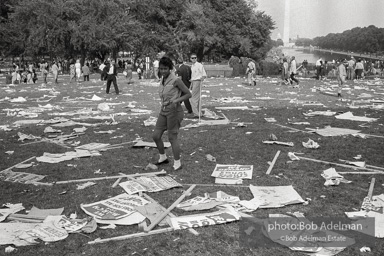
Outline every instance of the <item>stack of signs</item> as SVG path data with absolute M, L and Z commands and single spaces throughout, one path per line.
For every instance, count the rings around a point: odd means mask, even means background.
M 135 207 L 145 205 L 150 202 L 138 196 L 134 195 L 129 195 L 124 193 L 114 197 L 101 201 L 89 204 L 82 204 L 81 207 L 87 214 L 91 216 L 95 219 L 97 223 L 107 224 L 124 225 L 130 225 L 139 223 L 145 220 L 145 218 L 143 215 L 136 211 Z
M 170 189 L 176 187 L 181 187 L 182 185 L 177 182 L 169 176 L 164 176 L 160 177 L 154 176 L 141 176 L 143 177 L 139 177 L 134 180 L 130 180 L 119 184 L 127 193 L 131 195 L 140 192 L 156 192 L 165 190 Z
M 210 213 L 206 213 L 194 215 L 175 217 L 170 218 L 172 226 L 175 230 L 193 228 L 205 226 L 221 224 L 229 222 L 237 221 L 241 218 L 240 214 L 234 210 L 230 208 L 218 211 Z
M 41 180 L 46 176 L 28 173 L 20 172 L 14 172 L 10 170 L 0 171 L 0 180 L 14 182 L 23 183 L 27 184 L 29 183 L 33 183 Z
M 220 184 L 242 184 L 242 180 L 245 179 L 252 179 L 253 169 L 253 165 L 225 165 L 217 164 L 211 176 L 215 177 L 215 183 Z

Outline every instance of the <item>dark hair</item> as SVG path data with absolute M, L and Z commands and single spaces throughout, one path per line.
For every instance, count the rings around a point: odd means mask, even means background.
M 159 65 L 163 65 L 164 66 L 169 67 L 170 70 L 172 70 L 174 66 L 172 60 L 168 57 L 165 56 L 161 58 L 159 62 Z

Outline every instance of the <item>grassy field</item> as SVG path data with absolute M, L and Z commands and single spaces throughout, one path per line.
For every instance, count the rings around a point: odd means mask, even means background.
M 371 178 L 376 177 L 375 195 L 383 193 L 383 175 L 344 175 L 353 183 L 326 188 L 321 173 L 331 165 L 302 160 L 293 162 L 287 156 L 288 152 L 304 153 L 304 157 L 334 162 L 344 159 L 352 161 L 354 156 L 359 155 L 370 165 L 384 166 L 384 138 L 360 138 L 351 136 L 325 137 L 315 134 L 293 132 L 276 124 L 287 126 L 302 130 L 306 128 L 321 128 L 328 126 L 361 130 L 365 134 L 384 136 L 382 110 L 363 108 L 350 109 L 351 100 L 355 100 L 355 106 L 363 102 L 356 101 L 361 93 L 370 93 L 379 100 L 384 89 L 384 85 L 370 85 L 348 82 L 352 90 L 343 92 L 343 102 L 335 97 L 321 94 L 313 89 L 330 82 L 302 79 L 299 88 L 279 84 L 277 79 L 260 78 L 256 87 L 247 87 L 244 78 L 211 78 L 204 81 L 203 100 L 204 107 L 223 114 L 232 121 L 229 125 L 213 126 L 203 126 L 180 131 L 183 170 L 172 172 L 172 162 L 163 168 L 181 184 L 208 184 L 213 186 L 196 186 L 191 197 L 221 190 L 245 200 L 252 199 L 252 194 L 247 186 L 214 186 L 214 178 L 210 176 L 216 164 L 205 159 L 207 154 L 214 156 L 219 164 L 248 164 L 254 166 L 253 179 L 244 181 L 244 185 L 292 185 L 302 197 L 312 199 L 308 205 L 298 204 L 276 209 L 259 209 L 251 214 L 258 217 L 267 217 L 270 213 L 302 212 L 306 216 L 344 216 L 344 212 L 357 210 L 367 194 Z M 55 113 L 90 108 L 96 110 L 100 102 L 117 103 L 109 113 L 126 113 L 115 117 L 117 124 L 104 123 L 106 120 L 81 119 L 80 122 L 104 124 L 89 128 L 74 141 L 79 141 L 80 145 L 93 142 L 116 144 L 132 141 L 139 137 L 150 142 L 153 126 L 145 127 L 143 121 L 152 116 L 157 117 L 159 106 L 156 84 L 152 81 L 134 79 L 134 83 L 129 85 L 123 76 L 117 81 L 122 94 L 115 96 L 112 86 L 110 95 L 105 95 L 105 87 L 97 75 L 93 75 L 90 82 L 68 84 L 68 76 L 62 76 L 55 87 L 51 82 L 44 88 L 41 84 L 8 86 L 0 82 L 0 106 L 2 110 L 33 107 L 49 104 L 60 108 L 41 113 L 36 119 L 47 119 L 55 117 Z M 100 238 L 106 238 L 139 232 L 137 226 L 119 226 L 113 230 L 97 230 L 91 234 L 70 234 L 68 238 L 58 242 L 17 248 L 13 255 L 217 255 L 303 255 L 286 248 L 248 248 L 241 246 L 239 239 L 239 224 L 235 223 L 198 228 L 199 236 L 195 236 L 185 230 L 97 245 L 88 245 L 87 242 Z M 132 148 L 130 143 L 121 148 L 105 151 L 99 156 L 62 162 L 57 164 L 39 163 L 32 167 L 21 171 L 44 175 L 46 182 L 117 175 L 121 172 L 128 174 L 143 172 L 146 165 L 157 160 L 158 154 L 156 149 Z M 29 185 L 0 181 L 0 203 L 22 203 L 27 210 L 34 206 L 42 209 L 64 207 L 66 217 L 75 211 L 80 219 L 87 216 L 80 208 L 80 204 L 95 202 L 124 192 L 121 187 L 111 188 L 115 180 L 107 180 L 82 190 L 76 190 L 76 184 L 56 185 L 50 187 Z M 44 137 L 44 130 L 47 125 L 14 126 L 12 131 L 0 131 L 0 171 L 33 156 L 41 156 L 44 152 L 63 153 L 71 150 L 54 144 L 44 142 L 26 145 L 18 140 L 18 132 Z M 322 116 L 308 117 L 302 115 L 310 110 L 329 110 L 339 112 L 352 111 L 354 115 L 379 118 L 376 122 L 358 126 L 364 123 Z M 149 194 L 165 207 L 170 206 L 189 186 Z M 273 133 L 281 141 L 294 143 L 294 147 L 262 144 Z M 0 125 L 12 125 L 13 121 L 27 119 L 23 117 L 7 116 L 7 111 L 0 111 Z M 382 255 L 384 251 L 384 241 L 373 238 L 376 244 L 369 255 Z M 152 114 L 136 115 L 127 108 L 130 103 L 138 108 L 153 110 Z M 306 149 L 301 144 L 310 138 L 320 144 L 320 149 Z M 224 97 L 240 97 L 248 102 L 221 103 L 217 100 Z M 269 164 L 279 149 L 281 153 L 270 175 L 265 174 Z M 344 249 L 339 255 L 361 255 L 358 246 Z M 215 110 L 219 106 L 248 106 L 251 110 Z M 11 103 L 4 97 L 15 98 L 20 96 L 28 100 L 23 103 Z M 36 102 L 45 95 L 53 95 L 52 90 L 58 94 L 48 102 Z M 60 128 L 64 134 L 70 134 L 75 126 Z M 104 101 L 89 101 L 94 94 L 101 97 Z M 98 134 L 94 131 L 116 130 L 111 134 Z M 265 117 L 274 117 L 277 123 L 267 123 Z M 294 125 L 289 122 L 309 122 L 311 125 Z M 174 209 L 174 214 L 183 215 L 192 214 Z M 185 119 L 183 125 L 197 122 L 197 120 Z M 364 85 L 367 89 L 353 89 L 353 85 Z M 237 122 L 245 122 L 247 127 L 237 127 Z M 336 171 L 351 171 L 351 169 L 336 167 Z M 79 97 L 76 102 L 68 103 L 67 99 Z M 304 105 L 315 103 L 323 103 L 324 106 Z M 0 246 L 0 256 L 4 251 L 5 246 Z M 168 157 L 172 158 L 171 150 L 167 149 Z M 5 151 L 14 151 L 13 155 L 7 155 Z M 94 174 L 98 169 L 106 174 Z M 75 118 L 80 115 L 62 117 Z

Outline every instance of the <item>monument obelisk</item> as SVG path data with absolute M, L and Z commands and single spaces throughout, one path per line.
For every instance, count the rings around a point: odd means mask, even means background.
M 290 30 L 289 32 L 290 24 L 290 0 L 284 0 L 285 2 L 285 8 L 284 19 L 284 23 L 283 38 L 284 46 L 288 46 L 289 44 L 289 38 Z

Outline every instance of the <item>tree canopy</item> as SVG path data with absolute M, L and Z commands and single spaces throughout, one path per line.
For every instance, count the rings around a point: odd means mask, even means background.
M 337 49 L 346 51 L 365 52 L 373 53 L 380 52 L 384 52 L 384 28 L 378 28 L 373 25 L 364 28 L 356 27 L 350 30 L 347 30 L 341 33 L 331 33 L 325 36 L 313 38 L 313 45 L 328 49 Z
M 3 0 L 0 6 L 0 45 L 3 50 L 2 55 L 45 56 L 84 56 L 98 57 L 102 59 L 108 54 L 114 56 L 121 50 L 134 52 L 138 55 L 143 54 L 152 55 L 160 51 L 172 52 L 178 57 L 195 51 L 200 58 L 210 54 L 228 57 L 232 55 L 244 56 L 259 59 L 263 58 L 271 46 L 270 34 L 275 25 L 270 16 L 255 9 L 256 5 L 246 0 L 134 0 Z

